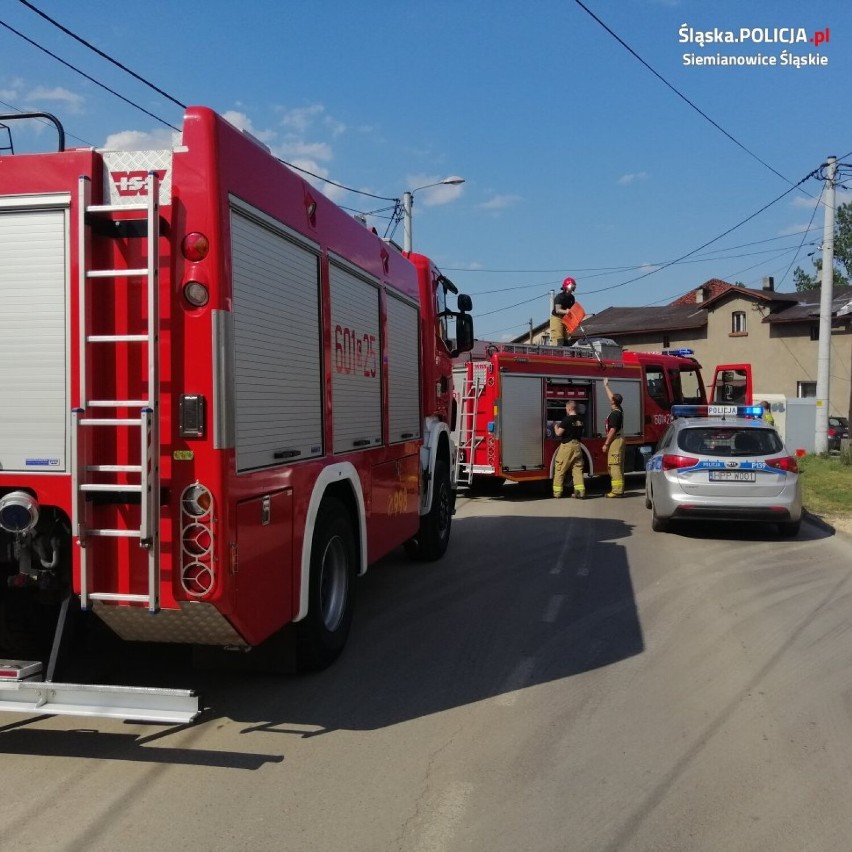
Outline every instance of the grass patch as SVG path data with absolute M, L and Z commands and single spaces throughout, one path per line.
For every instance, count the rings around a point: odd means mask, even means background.
M 808 455 L 798 460 L 802 474 L 803 502 L 807 510 L 818 515 L 836 516 L 841 515 L 852 516 L 852 452 L 848 449 L 839 454 L 827 455 Z

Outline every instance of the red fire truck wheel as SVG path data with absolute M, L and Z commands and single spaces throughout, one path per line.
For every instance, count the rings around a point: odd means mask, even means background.
M 329 497 L 324 500 L 319 511 L 312 544 L 308 615 L 297 624 L 296 652 L 298 669 L 302 671 L 315 671 L 327 667 L 339 656 L 346 642 L 351 625 L 354 602 L 354 580 L 356 572 L 356 552 L 351 520 L 346 508 L 339 500 Z

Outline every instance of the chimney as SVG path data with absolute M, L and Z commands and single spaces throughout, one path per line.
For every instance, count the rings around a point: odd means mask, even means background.
M 703 286 L 698 288 L 695 292 L 696 298 L 696 303 L 702 303 L 705 299 L 705 289 Z
M 770 276 L 763 278 L 762 283 L 762 289 L 765 291 L 774 292 L 774 277 Z

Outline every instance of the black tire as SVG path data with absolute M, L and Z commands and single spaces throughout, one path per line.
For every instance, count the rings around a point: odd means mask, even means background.
M 651 509 L 652 511 L 651 525 L 654 532 L 666 532 L 669 527 L 669 520 L 659 517 L 655 512 L 652 505 Z
M 444 459 L 438 459 L 435 466 L 434 475 L 432 504 L 429 512 L 420 518 L 420 527 L 417 536 L 406 543 L 405 549 L 409 556 L 424 561 L 435 561 L 443 556 L 449 544 L 454 503 L 454 495 L 451 487 L 448 464 Z
M 798 535 L 800 530 L 801 521 L 797 521 L 793 522 L 787 522 L 779 524 L 779 531 L 782 536 L 787 537 L 794 537 Z
M 348 638 L 354 607 L 354 585 L 357 563 L 355 541 L 351 517 L 342 503 L 334 498 L 326 498 L 319 511 L 312 541 L 308 615 L 296 625 L 296 666 L 299 671 L 316 671 L 326 668 L 340 655 Z

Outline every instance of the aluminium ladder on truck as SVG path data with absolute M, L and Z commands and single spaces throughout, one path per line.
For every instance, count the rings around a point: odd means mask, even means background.
M 80 387 L 79 406 L 72 411 L 73 532 L 80 544 L 81 607 L 86 610 L 96 600 L 117 603 L 144 603 L 152 614 L 159 611 L 160 564 L 159 511 L 160 490 L 159 475 L 159 369 L 157 349 L 159 330 L 159 181 L 156 172 L 152 171 L 147 176 L 147 198 L 143 203 L 91 205 L 91 180 L 86 175 L 79 178 L 79 222 L 78 241 L 79 283 L 79 335 L 78 348 Z M 90 589 L 90 540 L 99 537 L 119 537 L 138 538 L 140 546 L 147 551 L 147 592 L 143 594 Z M 143 281 L 146 290 L 147 328 L 144 334 L 92 334 L 88 306 L 91 288 L 100 280 L 104 286 L 116 287 L 122 279 Z M 147 367 L 147 399 L 89 399 L 90 379 L 95 369 L 109 359 L 109 348 L 123 342 L 144 348 Z M 91 269 L 92 232 L 103 219 L 113 224 L 113 234 L 120 233 L 117 224 L 134 220 L 144 222 L 147 246 L 145 267 L 129 269 Z M 140 500 L 140 522 L 138 528 L 94 528 L 88 526 L 87 494 L 112 493 L 116 502 Z M 90 455 L 96 440 L 81 432 L 93 430 L 100 436 L 109 431 L 128 430 L 138 433 L 139 460 L 116 457 L 108 464 L 93 463 Z M 114 474 L 128 474 L 132 482 L 118 483 L 106 481 Z M 109 416 L 98 416 L 92 412 L 106 409 Z M 146 214 L 144 221 L 138 218 L 139 211 Z
M 143 204 L 92 205 L 90 179 L 84 176 L 79 182 L 79 362 L 80 388 L 79 407 L 72 411 L 71 466 L 73 497 L 73 531 L 79 542 L 81 602 L 84 609 L 96 600 L 108 604 L 144 604 L 154 617 L 159 609 L 160 559 L 159 510 L 160 492 L 159 447 L 159 371 L 157 347 L 159 334 L 159 180 L 153 171 L 147 178 L 147 199 Z M 96 717 L 177 725 L 192 723 L 201 712 L 199 696 L 192 690 L 55 682 L 53 678 L 70 598 L 64 598 L 46 672 L 39 661 L 0 660 L 0 710 L 13 712 Z M 91 589 L 89 548 L 95 540 L 110 537 L 138 538 L 140 548 L 146 551 L 146 594 Z M 144 334 L 94 333 L 89 324 L 89 288 L 100 280 L 116 288 L 120 280 L 136 280 L 144 283 L 148 328 Z M 111 358 L 108 351 L 121 343 L 145 349 L 145 394 L 143 399 L 100 399 L 88 394 L 96 392 L 88 379 Z M 91 259 L 92 231 L 106 220 L 108 233 L 121 233 L 117 225 L 135 219 L 144 225 L 147 242 L 145 267 L 130 269 L 93 269 Z M 87 495 L 110 494 L 114 503 L 140 502 L 139 528 L 99 528 L 88 526 Z M 108 465 L 93 457 L 91 434 L 117 433 L 121 430 L 136 434 L 139 459 L 117 453 Z M 119 484 L 105 480 L 122 475 L 131 481 Z M 108 416 L 94 416 L 96 410 L 106 410 Z M 127 444 L 115 441 L 116 448 Z
M 484 390 L 488 366 L 487 362 L 474 361 L 470 363 L 471 374 L 470 381 L 467 377 L 467 366 L 465 366 L 462 382 L 462 394 L 459 401 L 459 431 L 456 446 L 456 469 L 458 473 L 458 484 L 468 487 L 472 484 L 474 472 L 474 452 L 484 438 L 477 437 L 476 428 L 478 401 Z
M 77 245 L 79 317 L 77 367 L 79 374 L 79 396 L 69 418 L 73 534 L 79 545 L 81 601 L 85 609 L 90 604 L 143 606 L 155 617 L 160 608 L 160 397 L 158 352 L 160 314 L 159 303 L 160 175 L 168 175 L 167 169 L 157 172 L 147 166 L 145 203 L 92 205 L 91 178 L 84 176 L 78 180 Z M 200 714 L 200 699 L 193 690 L 55 682 L 53 678 L 73 591 L 69 590 L 61 606 L 46 672 L 41 661 L 0 659 L 0 710 L 10 712 L 81 716 L 157 722 L 170 725 L 192 723 Z M 132 579 L 124 577 L 109 589 L 92 588 L 92 579 L 104 582 L 92 568 L 88 547 L 99 541 L 105 543 L 138 539 L 139 553 Z M 100 251 L 111 245 L 117 258 L 122 249 L 115 239 L 142 237 L 134 254 L 145 256 L 138 269 L 95 268 L 93 247 Z M 62 123 L 48 113 L 0 114 L 0 155 L 15 153 L 6 121 L 43 117 L 53 123 L 58 133 L 58 152 L 65 152 Z M 143 368 L 124 381 L 130 393 L 121 393 L 116 375 L 111 376 L 115 393 L 102 393 L 121 352 Z M 92 502 L 103 498 L 130 522 L 93 524 Z M 116 298 L 122 293 L 121 308 L 139 307 L 134 319 L 136 335 L 120 327 Z M 96 288 L 100 295 L 108 285 L 112 296 L 105 299 L 90 298 Z M 142 283 L 129 299 L 130 282 Z M 98 315 L 105 327 L 91 327 Z M 111 307 L 115 328 L 107 327 Z M 151 152 L 171 158 L 171 152 Z

